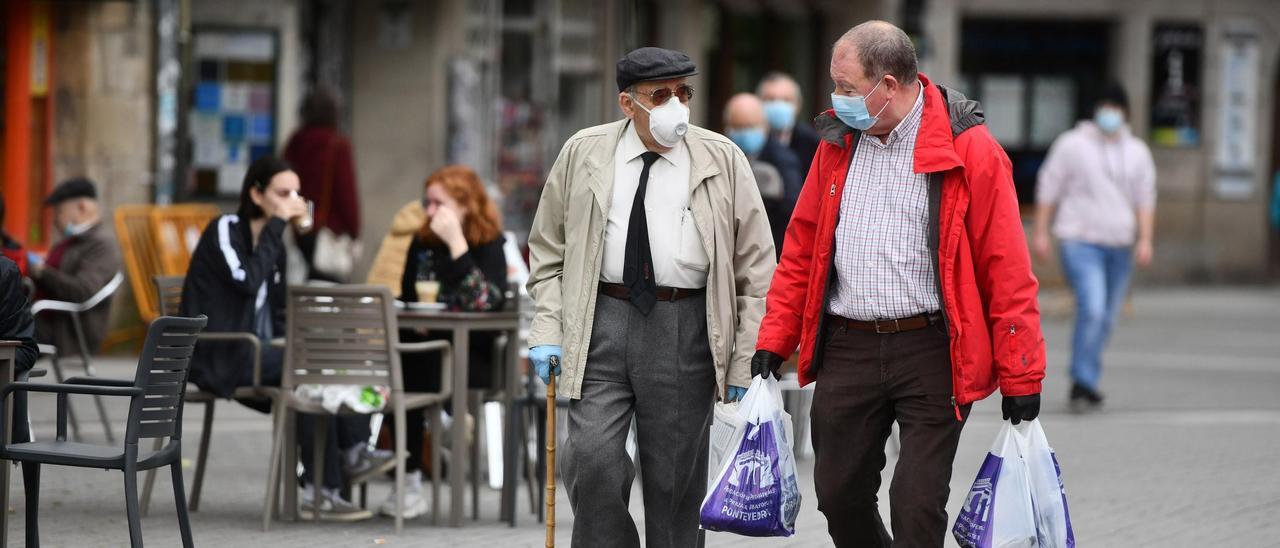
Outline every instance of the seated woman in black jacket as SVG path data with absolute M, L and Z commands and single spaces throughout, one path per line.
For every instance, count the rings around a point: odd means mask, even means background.
M 408 251 L 401 283 L 401 298 L 408 302 L 440 302 L 450 311 L 492 311 L 503 307 L 507 285 L 507 275 L 500 216 L 475 172 L 464 166 L 447 166 L 432 174 L 426 181 L 423 205 L 427 219 Z M 407 414 L 407 439 L 410 456 L 406 469 L 405 518 L 413 518 L 426 512 L 427 504 L 422 492 L 424 412 L 420 409 Z M 434 392 L 439 390 L 440 354 L 405 355 L 403 372 L 407 392 Z M 470 341 L 469 384 L 473 387 L 490 387 L 494 333 L 473 333 Z M 395 515 L 395 495 L 394 491 L 380 510 L 387 515 Z M 425 339 L 450 338 L 450 332 L 428 333 Z M 402 340 L 424 339 L 414 332 L 402 332 Z M 460 409 L 455 412 L 455 420 L 460 420 L 465 411 Z
M 273 338 L 285 336 L 286 258 L 282 235 L 289 221 L 307 214 L 306 202 L 298 195 L 299 178 L 284 161 L 267 155 L 252 163 L 245 176 L 237 214 L 218 217 L 206 228 L 192 256 L 183 290 L 181 308 L 183 316 L 208 316 L 207 332 L 247 332 L 256 334 L 262 342 L 261 385 L 280 386 L 283 368 L 283 351 L 268 344 Z M 368 451 L 369 417 L 356 415 L 332 419 L 326 458 L 324 500 L 314 505 L 310 488 L 304 491 L 302 512 L 305 516 L 319 510 L 321 519 L 349 521 L 373 517 L 370 512 L 346 502 L 338 494 L 344 473 L 349 477 L 379 473 L 395 465 L 389 455 L 379 455 Z M 223 398 L 231 396 L 237 387 L 254 385 L 251 349 L 240 343 L 205 341 L 196 346 L 192 359 L 190 378 L 198 386 Z M 313 420 L 304 415 L 298 421 L 304 484 L 309 484 Z M 241 402 L 263 412 L 268 410 L 266 402 L 260 400 Z

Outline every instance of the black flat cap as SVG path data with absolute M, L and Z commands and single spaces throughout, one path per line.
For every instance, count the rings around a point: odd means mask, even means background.
M 687 55 L 682 52 L 653 47 L 644 47 L 632 51 L 617 61 L 616 77 L 619 93 L 638 82 L 670 79 L 690 76 L 698 74 L 695 65 Z
M 95 186 L 89 179 L 82 177 L 78 177 L 61 182 L 46 199 L 44 203 L 48 206 L 56 205 L 71 199 L 84 198 L 97 199 L 97 194 Z

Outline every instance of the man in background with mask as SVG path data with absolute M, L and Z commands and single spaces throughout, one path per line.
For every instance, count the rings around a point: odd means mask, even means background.
M 763 102 L 770 128 L 771 136 L 794 154 L 799 165 L 801 182 L 806 178 L 820 141 L 819 137 L 809 121 L 809 115 L 802 112 L 803 98 L 800 86 L 790 75 L 780 72 L 770 72 L 763 77 L 757 87 L 757 94 Z M 793 202 L 798 198 L 800 188 L 796 187 L 789 197 Z M 771 155 L 766 155 L 766 159 L 772 159 Z
M 529 336 L 531 364 L 545 383 L 557 375 L 559 395 L 570 398 L 563 476 L 574 515 L 573 546 L 639 547 L 638 530 L 627 509 L 635 472 L 625 444 L 633 417 L 637 421 L 647 546 L 684 548 L 702 545 L 698 514 L 707 484 L 708 438 L 714 400 L 741 398 L 750 382 L 749 361 L 775 259 L 768 221 L 746 155 L 725 137 L 689 124 L 689 106 L 695 91 L 686 81 L 697 69 L 685 53 L 650 47 L 632 51 L 617 62 L 618 101 L 625 119 L 580 131 L 567 141 L 549 173 L 529 236 L 531 273 L 527 288 L 536 305 Z
M 95 184 L 85 178 L 74 178 L 58 185 L 44 202 L 53 209 L 54 225 L 61 238 L 45 258 L 29 253 L 28 264 L 29 274 L 37 286 L 37 298 L 79 303 L 87 300 L 104 287 L 121 269 L 121 257 L 116 243 L 101 226 L 101 217 Z M 79 343 L 72 326 L 70 317 L 64 314 L 42 314 L 37 319 L 36 327 L 37 339 L 42 343 L 55 345 L 61 355 L 76 355 L 79 351 Z M 107 299 L 81 316 L 88 355 L 96 352 L 104 337 L 108 327 L 111 299 Z
M 771 228 L 776 252 L 781 252 L 783 234 L 795 203 L 786 196 L 788 188 L 798 188 L 802 184 L 794 154 L 769 135 L 762 103 L 754 94 L 740 93 L 731 97 L 725 106 L 724 121 L 726 134 L 747 156 L 762 197 Z
M 1093 119 L 1079 122 L 1076 127 L 1059 136 L 1049 150 L 1038 176 L 1034 244 L 1038 257 L 1047 262 L 1052 256 L 1051 228 L 1058 241 L 1063 270 L 1075 295 L 1077 308 L 1070 363 L 1071 388 L 1070 405 L 1073 412 L 1098 410 L 1104 399 L 1098 388 L 1101 376 L 1103 351 L 1128 291 L 1133 264 L 1145 267 L 1152 261 L 1156 190 L 1156 171 L 1148 145 L 1131 133 L 1126 123 L 1128 104 L 1126 92 L 1116 83 L 1105 88 L 1096 103 Z
M 835 43 L 830 64 L 834 110 L 820 115 L 815 123 L 823 140 L 787 232 L 783 255 L 770 288 L 752 367 L 753 374 L 770 375 L 799 347 L 799 382 L 814 383 L 812 418 L 816 495 L 835 546 L 943 546 L 948 522 L 945 509 L 955 452 L 971 404 L 1001 390 L 1003 416 L 1014 424 L 1037 417 L 1045 357 L 1037 300 L 1038 283 L 1031 270 L 1009 159 L 983 124 L 980 105 L 919 75 L 913 43 L 901 29 L 880 20 L 855 26 Z M 900 429 L 901 450 L 889 492 L 893 539 L 883 525 L 877 505 L 885 443 L 895 421 Z

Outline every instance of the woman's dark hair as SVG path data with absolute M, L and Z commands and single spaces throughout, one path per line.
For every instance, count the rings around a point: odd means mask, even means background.
M 321 87 L 313 90 L 304 99 L 301 109 L 301 115 L 304 126 L 336 127 L 338 116 L 338 107 L 337 100 L 334 94 L 326 88 Z
M 237 215 L 243 220 L 250 220 L 259 218 L 265 215 L 261 208 L 254 203 L 251 197 L 251 189 L 256 188 L 260 193 L 265 191 L 270 182 L 275 175 L 291 169 L 290 165 L 282 159 L 271 155 L 264 155 L 253 162 L 246 172 L 242 187 Z
M 1104 105 L 1111 105 L 1119 107 L 1128 115 L 1129 108 L 1128 96 L 1124 88 L 1117 82 L 1110 82 L 1097 97 L 1095 104 L 1095 109 Z

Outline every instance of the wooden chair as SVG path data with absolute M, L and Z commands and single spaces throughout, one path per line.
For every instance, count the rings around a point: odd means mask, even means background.
M 213 426 L 215 408 L 218 398 L 215 394 L 200 390 L 192 385 L 187 385 L 185 402 L 204 404 L 203 422 L 196 460 L 189 508 L 192 513 L 198 511 Z M 238 399 L 275 398 L 277 388 L 261 386 L 261 342 L 255 334 L 244 332 L 202 332 L 197 337 L 198 341 L 234 341 L 241 342 L 251 347 L 253 358 L 253 386 L 237 388 L 231 397 Z M 155 281 L 156 290 L 154 294 L 164 316 L 179 315 L 184 276 L 156 276 Z M 150 470 L 146 476 L 141 503 L 143 516 L 147 514 L 150 499 L 155 479 L 155 470 Z M 163 440 L 156 438 L 155 442 L 158 449 Z
M 160 273 L 171 276 L 185 275 L 191 259 L 191 255 L 208 223 L 218 217 L 221 212 L 215 205 L 201 203 L 173 205 L 153 208 L 149 213 L 149 225 L 153 238 L 157 256 L 162 269 Z
M 120 470 L 124 472 L 126 507 L 131 546 L 143 547 L 137 487 L 137 471 L 169 466 L 171 472 L 183 546 L 190 548 L 193 543 L 185 500 L 181 467 L 181 440 L 183 401 L 190 357 L 198 334 L 206 324 L 206 318 L 186 318 L 162 317 L 151 324 L 134 379 L 130 381 L 80 377 L 58 384 L 15 382 L 4 387 L 0 394 L 0 425 L 10 418 L 4 415 L 4 398 L 17 391 L 57 393 L 57 435 L 53 441 L 12 443 L 0 449 L 0 458 L 20 462 L 34 474 L 26 489 L 26 546 L 38 546 L 39 464 Z M 66 440 L 68 394 L 129 397 L 130 405 L 123 446 L 90 445 Z M 139 441 L 143 438 L 159 438 L 170 437 L 169 443 L 157 451 L 139 452 Z
M 122 205 L 115 208 L 114 217 L 116 229 L 116 236 L 123 252 L 122 257 L 128 274 L 133 296 L 138 308 L 139 314 L 144 323 L 149 323 L 161 315 L 155 294 L 151 287 L 153 277 L 164 273 L 162 263 L 157 251 L 151 225 L 151 211 L 156 207 L 151 205 Z
M 397 497 L 396 534 L 403 529 L 404 486 L 406 447 L 406 409 L 427 408 L 431 418 L 432 462 L 432 523 L 438 522 L 440 476 L 439 441 L 442 437 L 442 406 L 450 398 L 451 376 L 449 367 L 441 367 L 441 391 L 437 393 L 405 393 L 399 353 L 441 351 L 443 364 L 452 363 L 451 346 L 447 341 L 399 343 L 394 303 L 389 289 L 382 286 L 350 286 L 320 287 L 290 286 L 287 307 L 287 335 L 285 365 L 280 393 L 275 402 L 275 432 L 270 463 L 268 488 L 262 527 L 267 531 L 278 505 L 283 470 L 286 516 L 293 517 L 297 511 L 297 478 L 292 472 L 297 468 L 295 425 L 298 412 L 317 415 L 313 478 L 314 500 L 320 500 L 320 487 L 323 483 L 325 437 L 330 413 L 319 402 L 294 395 L 299 385 L 327 385 L 386 386 L 391 393 L 382 412 L 394 413 L 395 479 Z M 344 406 L 339 413 L 353 412 Z
M 149 322 L 162 315 L 161 306 L 151 285 L 154 277 L 159 275 L 176 276 L 185 275 L 194 249 L 204 228 L 220 214 L 219 208 L 210 204 L 185 204 L 168 206 L 140 205 L 118 205 L 114 214 L 117 238 L 122 248 L 124 261 L 140 316 L 144 322 Z
M 90 356 L 94 350 L 88 347 L 81 318 L 82 314 L 97 307 L 117 292 L 124 280 L 123 274 L 118 273 L 96 293 L 85 301 L 77 303 L 45 299 L 34 302 L 31 307 L 31 315 L 36 316 L 43 314 L 65 314 L 70 320 L 79 350 L 79 357 L 86 376 L 95 376 Z M 56 381 L 62 382 L 64 378 L 60 361 L 66 357 L 54 345 L 40 344 L 39 349 L 40 354 L 50 358 Z M 115 440 L 108 415 L 100 397 L 95 394 L 94 399 L 104 430 L 107 441 L 112 444 Z M 74 439 L 80 440 L 79 425 L 67 404 Z

